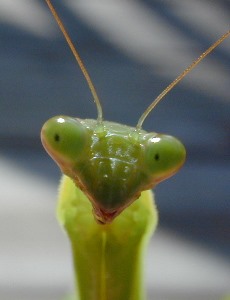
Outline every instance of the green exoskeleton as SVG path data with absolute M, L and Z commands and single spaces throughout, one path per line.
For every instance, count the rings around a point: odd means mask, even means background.
M 70 47 L 85 77 L 91 91 L 98 110 L 98 120 L 84 120 L 73 117 L 59 116 L 52 118 L 45 123 L 42 129 L 41 136 L 42 142 L 46 150 L 55 161 L 65 175 L 62 180 L 60 189 L 58 209 L 58 219 L 65 228 L 69 236 L 72 245 L 76 279 L 76 296 L 81 300 L 137 300 L 144 299 L 144 295 L 141 276 L 142 268 L 142 260 L 145 247 L 157 223 L 157 213 L 150 189 L 160 182 L 176 173 L 181 167 L 185 160 L 186 152 L 182 143 L 174 137 L 153 132 L 149 134 L 141 128 L 146 117 L 160 100 L 190 71 L 207 55 L 225 39 L 230 35 L 230 30 L 225 34 L 196 60 L 161 93 L 146 110 L 139 120 L 136 127 L 131 127 L 103 120 L 102 108 L 93 84 L 70 38 L 50 1 L 46 1 Z
M 135 200 L 139 197 L 142 191 L 154 187 L 156 184 L 174 174 L 182 165 L 185 159 L 185 151 L 184 147 L 178 140 L 171 136 L 154 133 L 150 133 L 123 125 L 104 121 L 101 123 L 94 120 L 84 120 L 61 116 L 53 118 L 46 123 L 42 130 L 42 135 L 43 145 L 60 167 L 63 173 L 72 178 L 76 185 L 86 194 L 92 205 L 96 219 L 101 223 L 109 223 L 116 217 Z

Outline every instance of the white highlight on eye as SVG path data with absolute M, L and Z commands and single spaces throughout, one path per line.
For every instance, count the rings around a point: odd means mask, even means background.
M 158 137 L 154 137 L 150 139 L 151 142 L 156 143 L 160 141 L 161 139 Z
M 65 121 L 65 119 L 61 117 L 57 119 L 57 122 L 60 123 L 64 123 Z

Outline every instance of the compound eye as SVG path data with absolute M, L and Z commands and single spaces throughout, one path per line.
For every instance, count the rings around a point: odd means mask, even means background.
M 42 143 L 47 152 L 51 155 L 53 159 L 60 163 L 60 161 L 67 162 L 73 162 L 77 160 L 79 156 L 82 152 L 86 144 L 87 138 L 87 129 L 76 119 L 70 117 L 62 116 L 58 116 L 48 120 L 42 127 L 41 136 Z
M 147 142 L 146 150 L 145 155 L 145 161 L 153 179 L 157 182 L 159 182 L 171 176 L 176 173 L 183 164 L 185 160 L 186 152 L 184 147 L 182 143 L 174 137 L 166 135 L 160 135 L 160 134 L 149 138 Z

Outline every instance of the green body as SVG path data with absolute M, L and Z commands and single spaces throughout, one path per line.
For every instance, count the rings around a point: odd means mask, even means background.
M 71 241 L 76 279 L 76 288 L 77 300 L 145 300 L 142 278 L 142 263 L 145 247 L 157 223 L 157 213 L 154 204 L 151 191 L 149 189 L 161 181 L 173 175 L 182 165 L 185 159 L 185 148 L 175 137 L 154 133 L 148 133 L 142 130 L 110 122 L 100 122 L 93 120 L 83 120 L 62 116 L 58 116 L 47 121 L 43 126 L 41 135 L 43 144 L 46 150 L 57 163 L 65 175 L 61 183 L 58 208 L 58 219 L 66 230 Z
M 66 230 L 70 239 L 72 247 L 75 273 L 76 279 L 76 287 L 77 299 L 84 300 L 140 300 L 145 299 L 142 277 L 142 263 L 144 256 L 146 245 L 157 224 L 157 212 L 153 200 L 151 191 L 146 191 L 142 193 L 141 197 L 120 214 L 111 224 L 101 225 L 96 223 L 92 213 L 92 208 L 87 198 L 74 184 L 68 177 L 64 176 L 61 183 L 60 190 L 58 208 L 58 218 L 60 222 Z

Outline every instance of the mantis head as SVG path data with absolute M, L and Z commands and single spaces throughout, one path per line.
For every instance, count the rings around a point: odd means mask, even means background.
M 63 173 L 70 177 L 75 183 L 87 196 L 91 202 L 94 210 L 94 214 L 97 220 L 102 223 L 109 223 L 135 200 L 139 197 L 142 191 L 153 187 L 160 182 L 176 173 L 183 164 L 185 160 L 185 148 L 177 139 L 171 136 L 162 134 L 150 133 L 120 124 L 109 122 L 104 122 L 100 124 L 95 120 L 82 120 L 64 116 L 60 116 L 49 119 L 43 126 L 41 136 L 43 145 L 51 157 L 56 161 Z

